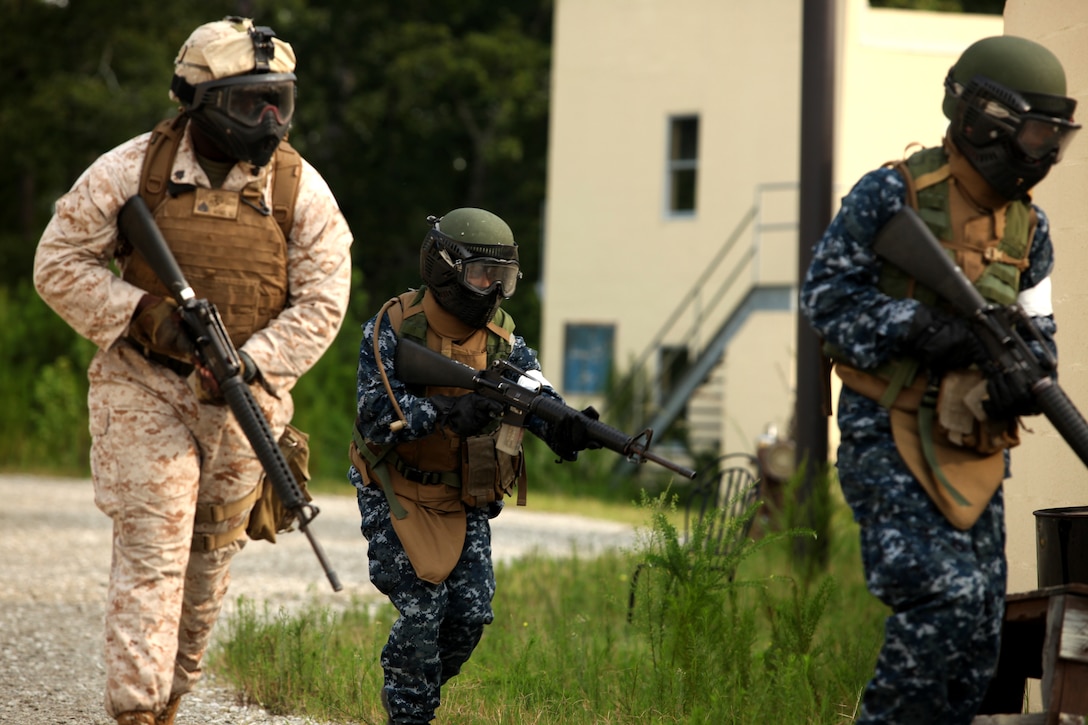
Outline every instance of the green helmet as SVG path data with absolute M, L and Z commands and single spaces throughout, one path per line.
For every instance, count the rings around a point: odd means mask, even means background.
M 431 226 L 421 246 L 420 259 L 420 276 L 441 306 L 472 327 L 482 328 L 490 321 L 502 300 L 512 297 L 521 276 L 517 246 L 510 228 L 501 218 L 486 210 L 475 208 L 458 208 L 441 217 L 427 217 Z
M 1035 41 L 1013 36 L 996 36 L 979 40 L 967 48 L 949 71 L 945 81 L 944 115 L 949 118 L 951 139 L 973 166 L 997 191 L 1010 200 L 1021 198 L 1048 173 L 1080 126 L 1071 122 L 1076 100 L 1066 97 L 1066 79 L 1062 65 L 1053 53 Z

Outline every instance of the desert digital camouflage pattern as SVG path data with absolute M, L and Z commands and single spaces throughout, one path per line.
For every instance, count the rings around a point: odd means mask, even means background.
M 162 712 L 169 698 L 189 691 L 200 677 L 201 661 L 228 586 L 230 560 L 244 546 L 244 539 L 214 551 L 190 551 L 196 503 L 224 504 L 244 498 L 256 486 L 262 469 L 228 407 L 199 403 L 183 376 L 144 358 L 124 339 L 142 290 L 120 279 L 109 266 L 118 251 L 116 216 L 126 200 L 137 193 L 141 166 L 150 135 L 145 133 L 100 156 L 59 202 L 40 242 L 34 268 L 35 285 L 43 299 L 78 332 L 99 346 L 88 373 L 93 476 L 98 507 L 113 519 L 113 555 L 106 618 L 107 711 L 111 716 L 134 711 Z M 304 160 L 288 253 L 288 307 L 243 344 L 276 396 L 256 384 L 250 387 L 277 437 L 294 412 L 290 389 L 329 347 L 344 317 L 349 294 L 351 233 L 324 179 Z M 171 178 L 175 183 L 209 187 L 208 178 L 196 161 L 187 131 L 177 154 Z M 268 196 L 274 164 L 256 171 L 248 164 L 235 165 L 221 187 L 236 191 L 257 179 Z M 196 526 L 199 533 L 225 532 L 245 521 L 246 511 L 230 520 Z

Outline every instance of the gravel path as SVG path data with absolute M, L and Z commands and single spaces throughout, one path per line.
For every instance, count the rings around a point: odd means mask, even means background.
M 0 723 L 15 725 L 114 725 L 102 708 L 104 673 L 101 651 L 104 605 L 110 557 L 110 521 L 95 508 L 90 481 L 0 474 L 0 640 Z M 353 496 L 322 496 L 313 529 L 343 585 L 343 592 L 333 593 L 304 536 L 296 532 L 281 537 L 276 545 L 252 541 L 235 560 L 225 616 L 233 609 L 239 597 L 289 608 L 315 603 L 335 609 L 356 601 L 382 599 L 367 579 L 366 546 L 358 530 L 358 513 Z M 562 556 L 571 553 L 590 554 L 611 547 L 632 545 L 635 536 L 630 526 L 569 515 L 543 514 L 510 506 L 493 523 L 493 549 L 496 560 L 510 560 L 536 549 Z M 177 725 L 313 725 L 311 719 L 273 716 L 259 708 L 240 706 L 237 694 L 207 675 L 196 692 L 184 698 Z

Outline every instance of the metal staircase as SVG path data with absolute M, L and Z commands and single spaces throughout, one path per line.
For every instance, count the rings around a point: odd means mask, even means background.
M 635 430 L 650 426 L 655 432 L 655 445 L 678 449 L 669 455 L 683 454 L 683 450 L 720 453 L 723 423 L 729 401 L 725 399 L 724 360 L 734 339 L 754 314 L 763 311 L 789 311 L 793 306 L 797 281 L 766 273 L 765 255 L 781 254 L 784 248 L 796 249 L 796 203 L 782 203 L 797 197 L 797 183 L 757 185 L 754 204 L 746 211 L 707 266 L 627 372 L 617 396 L 637 397 L 635 387 L 647 384 L 651 403 L 643 413 L 645 419 L 634 423 Z M 677 376 L 675 369 L 667 381 L 660 359 L 663 348 L 687 347 L 687 367 Z M 778 243 L 768 243 L 775 236 Z M 749 244 L 741 243 L 748 236 Z

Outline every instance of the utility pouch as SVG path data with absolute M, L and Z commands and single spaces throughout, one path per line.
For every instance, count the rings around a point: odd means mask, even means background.
M 482 435 L 463 439 L 461 498 L 466 505 L 480 507 L 499 499 L 504 495 L 499 482 L 499 468 L 496 456 L 495 437 L 488 435 Z
M 986 380 L 978 369 L 947 372 L 942 379 L 936 407 L 935 431 L 937 436 L 947 441 L 950 445 L 971 450 L 986 456 L 1017 446 L 1020 442 L 1016 420 L 988 420 L 981 405 L 986 392 Z
M 295 514 L 286 508 L 266 475 L 262 475 L 260 483 L 261 493 L 250 514 L 246 530 L 247 534 L 251 540 L 263 539 L 275 544 L 276 534 L 294 531 Z M 306 501 L 312 501 L 312 497 L 308 491 L 306 484 L 311 478 L 308 468 L 309 454 L 308 435 L 289 423 L 277 443 Z

